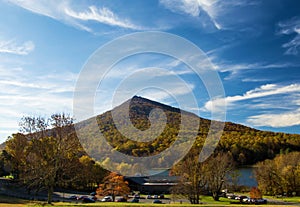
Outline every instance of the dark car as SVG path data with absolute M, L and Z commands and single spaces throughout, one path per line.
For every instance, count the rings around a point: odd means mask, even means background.
M 139 199 L 137 198 L 132 198 L 134 199 L 130 202 L 135 203 L 139 203 Z
M 127 199 L 126 199 L 122 197 L 122 198 L 117 199 L 117 202 L 127 202 Z
M 73 200 L 77 200 L 77 196 L 76 195 L 72 195 L 68 197 L 68 199 Z
M 83 200 L 84 198 L 88 198 L 88 196 L 84 195 L 77 197 L 77 200 Z
M 83 198 L 83 202 L 86 203 L 93 203 L 96 201 L 93 199 L 88 197 L 84 197 L 86 198 Z
M 152 202 L 155 203 L 162 203 L 162 201 L 157 199 L 156 199 Z
M 254 204 L 267 204 L 267 200 L 265 199 L 255 199 L 254 202 Z

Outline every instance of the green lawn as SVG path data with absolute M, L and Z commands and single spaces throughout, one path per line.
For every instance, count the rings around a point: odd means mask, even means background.
M 191 207 L 196 206 L 201 207 L 205 207 L 220 206 L 218 207 L 225 206 L 232 206 L 239 207 L 243 206 L 252 207 L 257 207 L 257 205 L 249 205 L 233 204 L 229 205 L 223 204 L 201 204 L 197 205 L 187 204 L 146 204 L 148 203 L 141 204 L 119 203 L 106 203 L 86 204 L 73 204 L 59 203 L 55 203 L 54 206 L 57 207 L 90 207 L 88 206 L 95 207 L 106 207 L 104 206 L 111 207 L 118 207 L 122 206 L 127 207 L 154 207 L 158 206 L 165 207 Z M 291 206 L 292 207 L 292 205 L 263 205 L 261 206 L 270 207 L 278 207 L 282 206 L 287 207 Z M 37 207 L 48 206 L 50 207 L 50 205 L 39 205 L 35 204 L 35 205 L 30 204 L 26 206 L 27 207 Z M 7 206 L 10 207 L 14 207 L 12 206 Z M 25 206 L 26 205 L 23 206 L 21 207 L 25 207 Z
M 44 203 L 40 202 L 36 202 L 19 199 L 0 195 L 0 207 L 40 207 L 44 206 L 67 207 L 106 207 L 104 206 L 111 207 L 122 207 L 120 206 L 129 207 L 154 207 L 158 206 L 165 207 L 186 207 L 199 206 L 203 207 L 222 206 L 236 206 L 234 207 L 243 206 L 248 206 L 246 207 L 254 206 L 258 205 L 242 205 L 237 202 L 233 200 L 228 199 L 224 198 L 220 198 L 220 201 L 215 201 L 209 196 L 202 196 L 201 199 L 202 204 L 198 205 L 194 205 L 186 203 L 181 204 L 179 203 L 163 204 L 141 203 L 109 203 L 111 202 L 103 203 L 81 204 L 82 203 L 74 204 L 76 203 L 56 202 L 52 205 L 48 205 Z M 286 198 L 280 198 L 266 197 L 264 198 L 286 202 L 300 203 L 300 197 Z M 283 206 L 288 207 L 293 205 L 286 205 L 281 204 L 279 205 L 271 204 L 261 206 L 265 206 L 269 207 L 273 206 L 276 207 Z M 231 202 L 236 202 L 232 204 Z
M 270 200 L 274 200 L 283 202 L 287 202 L 298 203 L 300 204 L 300 196 L 290 197 L 285 197 L 279 198 L 271 196 L 265 196 L 263 197 Z

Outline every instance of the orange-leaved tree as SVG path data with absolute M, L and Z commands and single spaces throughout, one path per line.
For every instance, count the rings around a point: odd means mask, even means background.
M 262 198 L 262 194 L 260 190 L 256 187 L 252 187 L 250 191 L 250 198 L 253 199 L 261 199 Z
M 96 191 L 98 195 L 104 196 L 111 195 L 113 200 L 114 202 L 115 200 L 115 196 L 120 195 L 124 196 L 130 193 L 130 189 L 128 185 L 128 182 L 124 180 L 124 176 L 118 174 L 114 172 L 111 172 L 108 176 L 104 178 L 103 183 L 99 185 L 99 187 Z

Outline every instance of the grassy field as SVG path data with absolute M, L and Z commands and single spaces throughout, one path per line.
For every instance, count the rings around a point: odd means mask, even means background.
M 87 204 L 77 203 L 79 204 L 72 203 L 60 202 L 56 202 L 50 205 L 40 202 L 31 201 L 19 199 L 0 195 L 0 207 L 40 207 L 44 206 L 67 207 L 106 207 L 104 206 L 111 207 L 122 207 L 120 206 L 129 207 L 154 207 L 158 206 L 165 207 L 184 207 L 199 206 L 203 207 L 208 206 L 206 207 L 219 206 L 247 206 L 247 207 L 254 206 L 258 205 L 242 205 L 237 202 L 235 203 L 231 203 L 231 200 L 225 198 L 221 198 L 219 202 L 214 201 L 211 197 L 203 196 L 201 202 L 203 203 L 198 205 L 192 205 L 187 203 L 179 204 L 181 203 L 162 204 L 140 203 L 98 203 Z M 299 203 L 296 205 L 289 205 L 283 204 L 277 205 L 271 204 L 261 206 L 269 206 L 267 207 L 276 206 L 276 207 L 283 206 L 287 207 L 290 206 L 300 206 L 300 197 L 288 198 L 290 199 L 285 200 L 281 198 L 276 198 L 276 200 L 284 202 L 288 202 Z M 274 199 L 272 196 L 268 199 Z
M 286 197 L 278 198 L 270 196 L 264 196 L 264 198 L 271 200 L 281 201 L 282 202 L 286 202 L 299 203 L 299 207 L 300 205 L 300 198 L 299 196 L 295 197 Z

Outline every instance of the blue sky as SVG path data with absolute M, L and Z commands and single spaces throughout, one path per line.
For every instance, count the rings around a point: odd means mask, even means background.
M 0 141 L 4 141 L 11 134 L 18 131 L 18 123 L 23 115 L 47 116 L 58 111 L 72 114 L 73 94 L 77 79 L 82 68 L 88 59 L 98 48 L 120 36 L 136 32 L 151 31 L 161 31 L 171 33 L 187 39 L 204 51 L 221 78 L 226 97 L 210 100 L 200 80 L 189 72 L 184 72 L 189 69 L 170 57 L 154 54 L 147 54 L 127 58 L 114 67 L 103 90 L 97 91 L 95 114 L 111 109 L 108 99 L 114 92 L 114 85 L 126 75 L 142 68 L 159 67 L 175 72 L 191 87 L 187 90 L 174 81 L 167 81 L 168 75 L 160 74 L 161 85 L 168 83 L 175 95 L 180 96 L 192 91 L 196 94 L 200 116 L 209 118 L 212 110 L 217 111 L 220 103 L 227 102 L 227 121 L 239 123 L 259 129 L 300 134 L 300 2 L 296 0 L 274 0 L 270 1 L 258 0 L 153 0 L 146 1 L 134 0 L 95 1 L 91 0 L 64 1 L 0 0 L 0 114 Z M 139 94 L 152 99 L 176 106 L 175 100 L 160 91 L 152 89 Z

